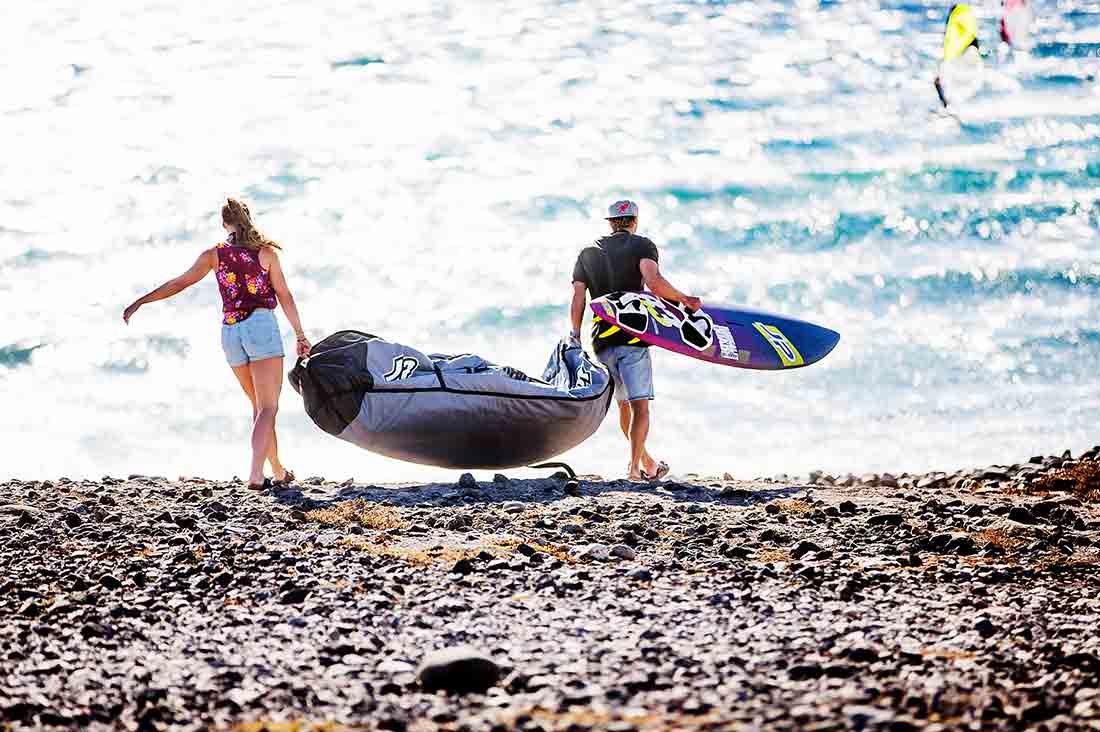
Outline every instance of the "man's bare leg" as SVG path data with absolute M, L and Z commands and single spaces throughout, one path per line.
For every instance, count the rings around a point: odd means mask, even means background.
M 645 443 L 648 436 L 650 423 L 649 416 L 649 400 L 642 399 L 629 402 L 631 414 L 630 430 L 628 435 L 631 449 L 630 473 L 634 474 L 643 470 L 652 469 L 652 457 L 647 465 L 643 458 L 647 456 Z
M 637 468 L 644 470 L 647 474 L 651 474 L 656 470 L 657 462 L 649 453 L 645 445 L 645 437 L 642 438 L 642 453 L 639 461 L 634 460 L 632 436 L 633 409 L 631 405 L 640 404 L 645 404 L 646 416 L 645 432 L 648 436 L 648 401 L 644 400 L 634 402 L 618 401 L 619 409 L 620 427 L 626 439 L 631 445 L 631 461 L 628 467 L 628 476 L 635 478 L 641 478 Z

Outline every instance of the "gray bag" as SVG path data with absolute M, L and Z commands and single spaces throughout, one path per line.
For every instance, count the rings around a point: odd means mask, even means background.
M 610 374 L 581 348 L 562 340 L 552 353 L 541 380 L 532 379 L 514 369 L 498 366 L 474 355 L 426 355 L 415 349 L 354 330 L 339 331 L 314 345 L 308 358 L 299 361 L 289 375 L 291 384 L 303 398 L 307 414 L 323 430 L 373 452 L 406 461 L 449 468 L 505 468 L 523 466 L 548 459 L 578 445 L 594 433 L 602 421 L 614 396 Z

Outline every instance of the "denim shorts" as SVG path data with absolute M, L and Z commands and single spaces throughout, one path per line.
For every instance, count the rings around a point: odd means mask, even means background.
M 285 355 L 282 339 L 277 319 L 273 310 L 260 307 L 245 319 L 232 325 L 223 325 L 221 335 L 222 346 L 228 363 L 231 367 L 239 367 L 252 362 Z
M 596 354 L 597 359 L 607 367 L 615 381 L 615 398 L 619 401 L 652 400 L 654 396 L 651 359 L 648 348 L 628 345 L 606 347 Z

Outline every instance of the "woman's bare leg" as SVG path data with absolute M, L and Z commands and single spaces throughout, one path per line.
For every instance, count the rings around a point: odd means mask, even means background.
M 263 468 L 266 457 L 274 442 L 275 423 L 282 383 L 283 357 L 275 357 L 249 363 L 256 400 L 256 416 L 253 428 L 251 442 L 253 452 L 249 483 L 263 483 Z
M 253 383 L 250 366 L 246 365 L 232 368 L 233 372 L 250 402 L 253 410 L 253 422 L 255 423 L 257 414 L 255 388 Z M 267 453 L 267 461 L 271 466 L 274 477 L 279 481 L 285 476 L 286 470 L 279 460 L 277 438 L 273 429 L 271 446 Z

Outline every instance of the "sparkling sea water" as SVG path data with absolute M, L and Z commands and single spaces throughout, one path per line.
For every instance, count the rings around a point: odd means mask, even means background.
M 657 388 L 650 450 L 679 472 L 755 474 L 941 469 L 1015 460 L 1100 443 L 1100 234 L 1100 1 L 1036 2 L 1032 50 L 1014 54 L 997 41 L 998 2 L 977 5 L 988 85 L 953 116 L 940 113 L 933 84 L 947 4 L 835 2 L 485 1 L 179 3 L 155 0 L 93 3 L 54 0 L 5 6 L 0 32 L 0 476 L 247 475 L 250 410 L 220 353 L 218 292 L 212 277 L 172 300 L 144 307 L 126 328 L 120 312 L 133 298 L 181 272 L 223 236 L 217 213 L 226 194 L 249 201 L 262 231 L 284 244 L 283 264 L 311 336 L 354 327 L 431 351 L 474 352 L 537 374 L 568 323 L 571 271 L 578 249 L 605 231 L 601 213 L 610 201 L 629 196 L 641 204 L 640 232 L 657 242 L 669 280 L 705 300 L 772 310 L 835 328 L 843 340 L 820 365 L 781 374 L 717 367 L 653 349 Z M 296 394 L 286 385 L 280 415 L 282 456 L 298 473 L 376 481 L 454 479 L 455 474 L 386 460 L 328 436 L 309 421 Z M 582 471 L 621 475 L 627 452 L 613 412 L 597 435 L 564 457 Z

